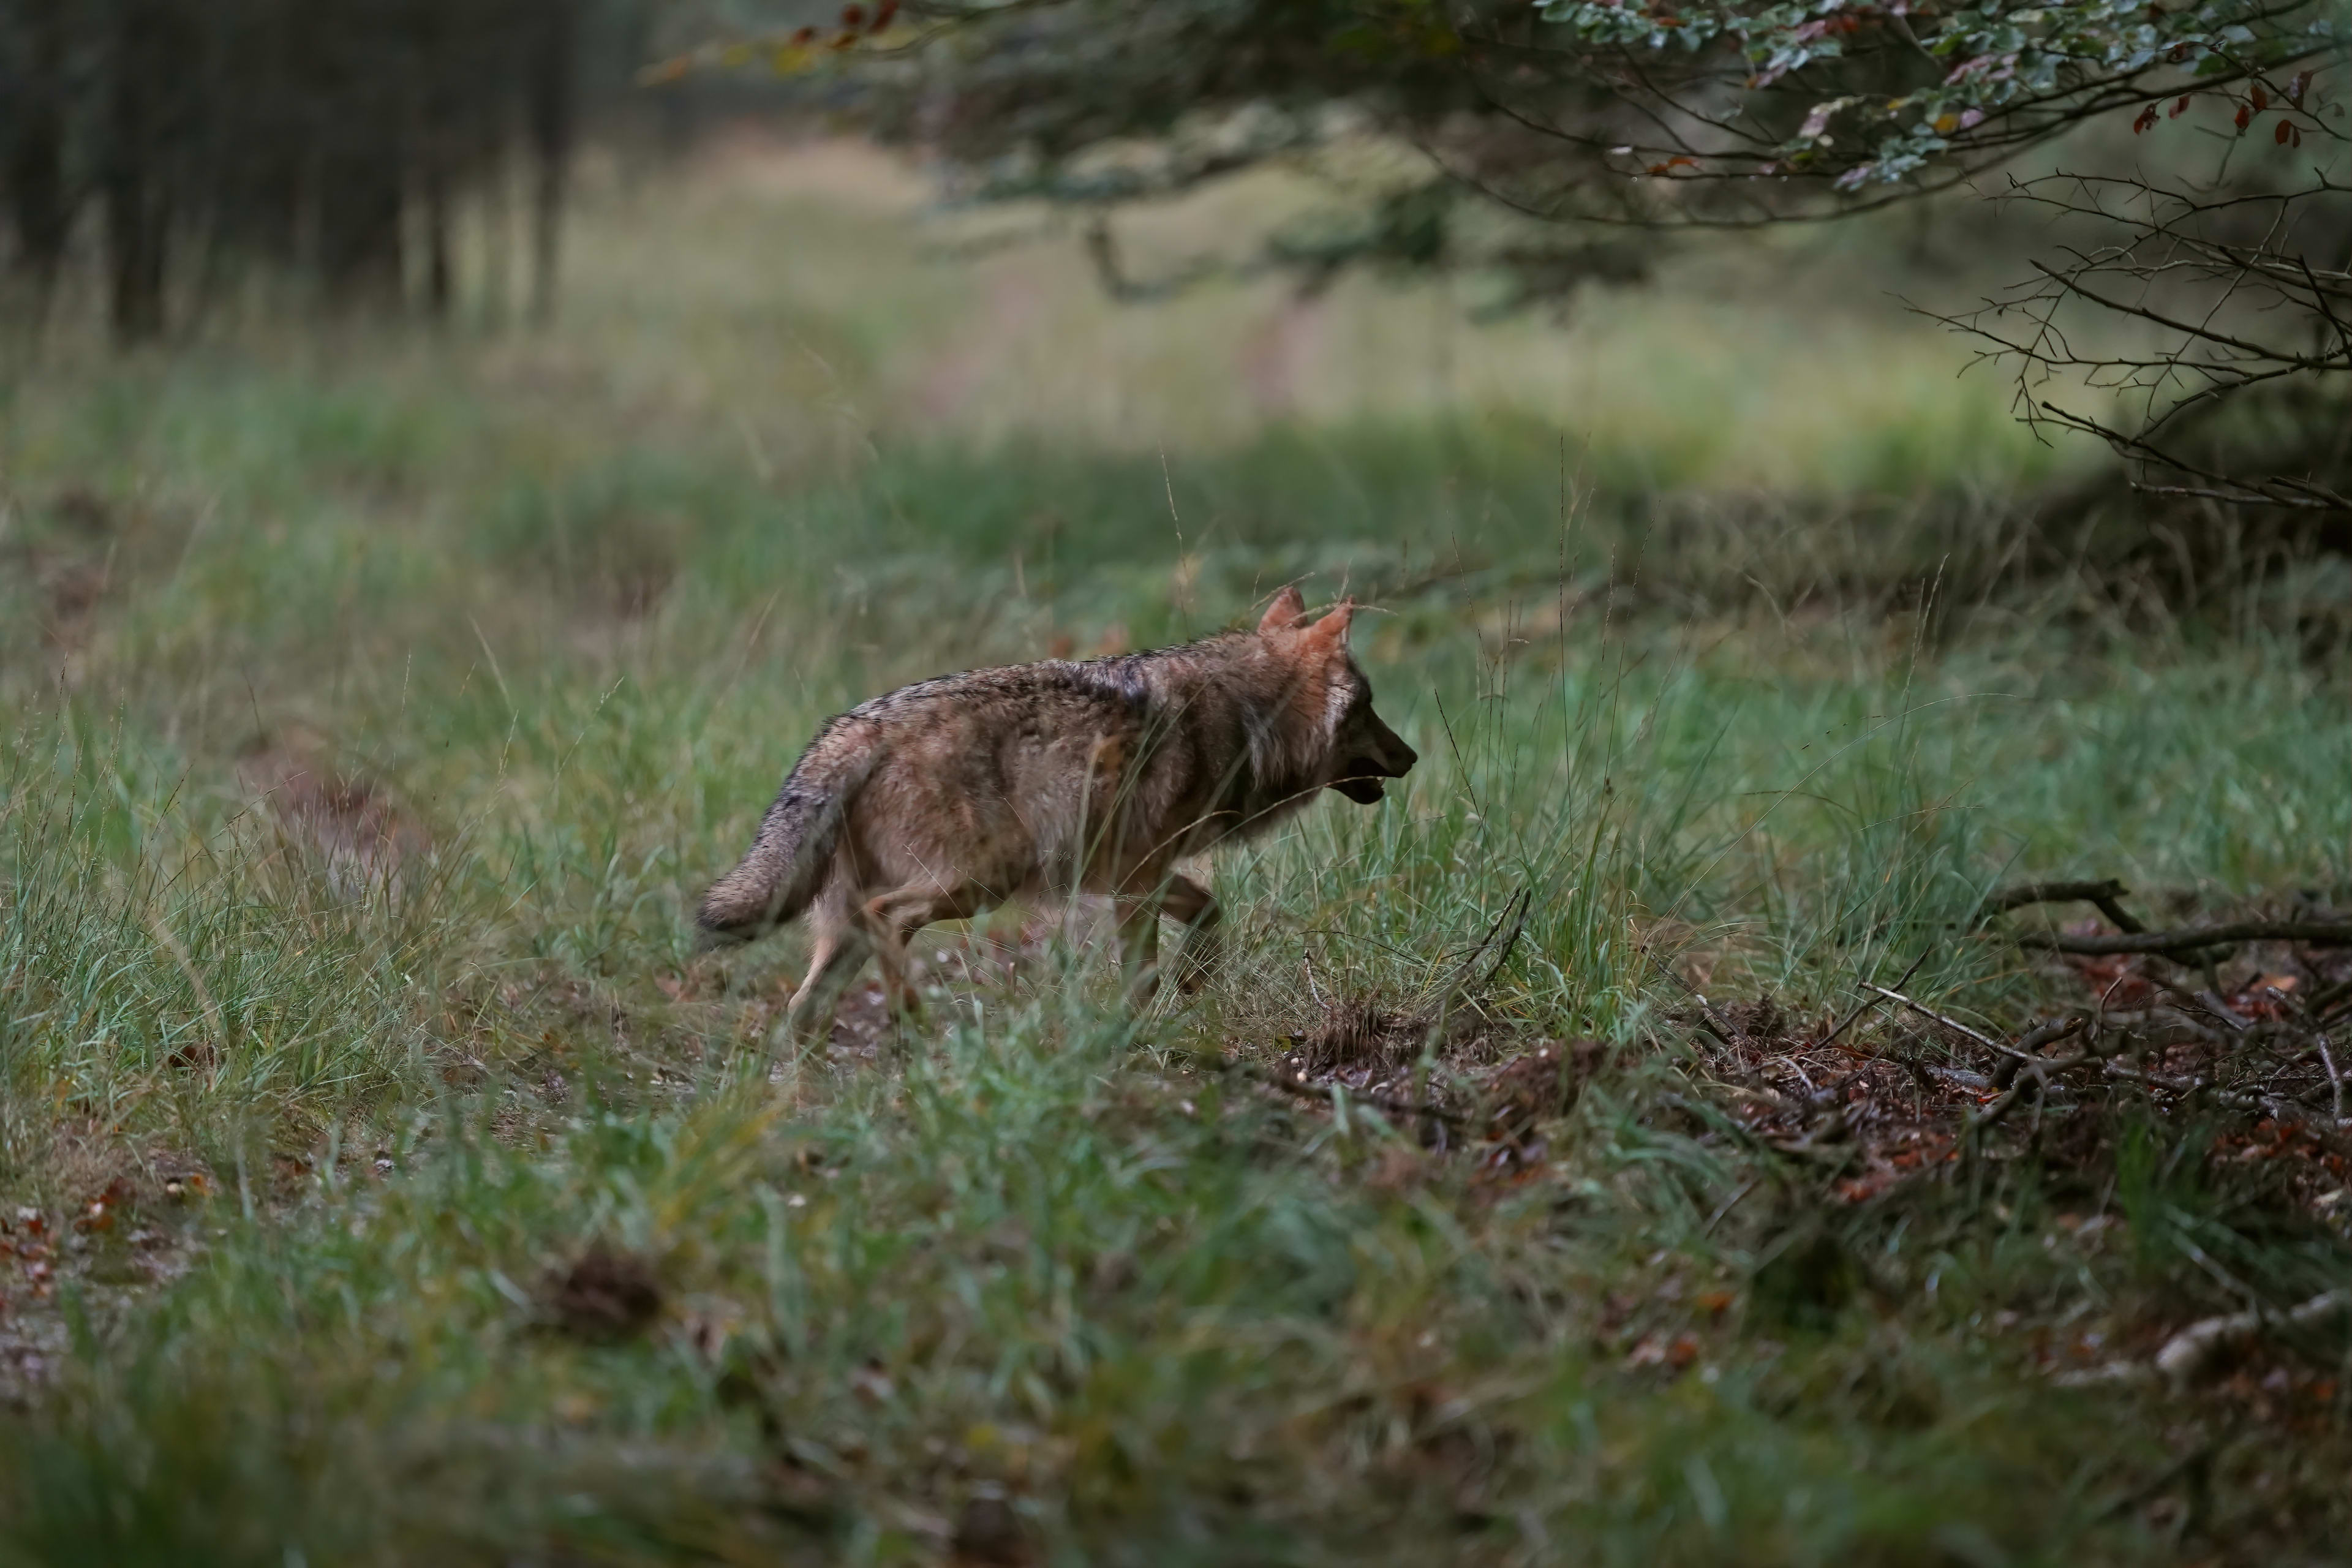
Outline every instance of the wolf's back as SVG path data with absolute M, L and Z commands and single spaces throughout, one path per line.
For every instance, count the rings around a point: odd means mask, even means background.
M 734 868 L 714 882 L 702 900 L 696 918 L 708 943 L 751 942 L 801 913 L 814 900 L 829 871 L 847 809 L 878 760 L 875 727 L 846 715 L 829 723 L 809 745 L 762 819 L 748 852 Z

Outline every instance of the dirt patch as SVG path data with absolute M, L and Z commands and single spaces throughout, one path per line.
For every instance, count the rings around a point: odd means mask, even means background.
M 558 1331 L 585 1342 L 610 1343 L 635 1337 L 652 1325 L 663 1310 L 667 1296 L 653 1265 L 642 1256 L 597 1244 L 567 1268 L 551 1272 L 541 1291 L 546 1318 Z
M 1034 1561 L 1034 1552 L 1020 1517 L 1009 1501 L 1001 1496 L 979 1495 L 969 1499 L 960 1510 L 950 1541 L 951 1562 L 962 1568 L 1021 1568 Z

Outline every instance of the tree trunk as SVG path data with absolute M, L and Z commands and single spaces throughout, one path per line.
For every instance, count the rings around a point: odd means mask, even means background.
M 454 304 L 451 195 L 452 173 L 460 162 L 467 54 L 464 44 L 463 0 L 420 0 L 415 16 L 421 37 L 422 61 L 418 118 L 414 132 L 420 203 L 423 207 L 426 310 L 434 321 L 446 321 Z
M 17 266 L 32 285 L 37 305 L 46 305 L 62 264 L 71 217 L 65 183 L 66 107 L 64 80 L 67 40 L 66 0 L 22 0 L 19 9 L 23 32 L 22 86 L 5 173 L 11 218 L 17 240 Z
M 165 323 L 166 249 L 171 212 L 171 189 L 164 135 L 173 85 L 171 56 L 176 28 L 169 0 L 121 0 L 116 11 L 103 184 L 107 223 L 110 321 L 117 340 L 129 345 L 160 337 Z
M 326 65 L 313 91 L 319 142 L 316 198 L 316 264 L 328 301 L 340 308 L 370 310 L 394 307 L 401 299 L 404 276 L 404 201 L 415 62 L 402 8 L 384 0 L 358 4 L 346 0 L 323 22 L 320 43 Z
M 533 316 L 541 324 L 551 320 L 555 305 L 562 222 L 568 169 L 575 135 L 576 108 L 574 76 L 578 23 L 576 0 L 540 0 L 542 10 L 530 63 L 530 132 L 536 164 L 533 205 Z
M 325 69 L 318 34 L 333 21 L 316 16 L 309 0 L 240 0 L 243 27 L 230 68 L 247 72 L 255 88 L 247 100 L 223 106 L 228 124 L 223 166 L 211 171 L 225 228 L 239 251 L 290 274 L 302 264 L 308 170 L 316 153 L 321 116 L 300 85 Z
M 446 321 L 452 310 L 454 291 L 447 181 L 438 152 L 426 153 L 424 172 L 425 241 L 426 248 L 426 299 L 428 313 L 436 321 Z
M 328 298 L 338 305 L 355 308 L 395 307 L 401 296 L 404 268 L 402 182 L 397 150 L 391 137 L 358 135 L 340 138 L 341 144 L 321 160 L 318 216 L 318 265 Z

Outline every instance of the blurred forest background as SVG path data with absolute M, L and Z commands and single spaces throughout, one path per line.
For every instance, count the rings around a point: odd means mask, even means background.
M 2341 5 L 2263 0 L 2000 5 L 1431 0 L 0 0 L 0 1563 L 1951 1563 L 2333 1562 L 2352 1522 L 2352 226 Z M 1013 910 L 924 939 L 922 1022 L 858 993 L 824 1052 L 782 1056 L 769 1039 L 802 940 L 698 954 L 688 916 L 825 714 L 944 668 L 1151 647 L 1240 623 L 1286 582 L 1363 602 L 1357 652 L 1422 765 L 1376 812 L 1330 801 L 1213 869 L 1234 956 L 1206 992 L 1123 1016 L 1087 917 Z

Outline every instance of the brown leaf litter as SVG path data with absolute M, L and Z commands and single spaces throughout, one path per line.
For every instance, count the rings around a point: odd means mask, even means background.
M 1305 1032 L 1286 1037 L 1287 1048 L 1264 1071 L 1244 1065 L 1244 1070 L 1292 1096 L 1330 1100 L 1342 1091 L 1352 1103 L 1368 1105 L 1416 1131 L 1423 1142 L 1441 1149 L 1469 1143 L 1486 1148 L 1483 1164 L 1492 1173 L 1527 1171 L 1545 1159 L 1542 1128 L 1568 1113 L 1602 1061 L 1606 1050 L 1600 1041 L 1529 1038 L 1473 1006 L 1462 1006 L 1444 1019 L 1389 1009 L 1364 998 L 1342 998 L 1326 1006 L 1323 1016 Z

